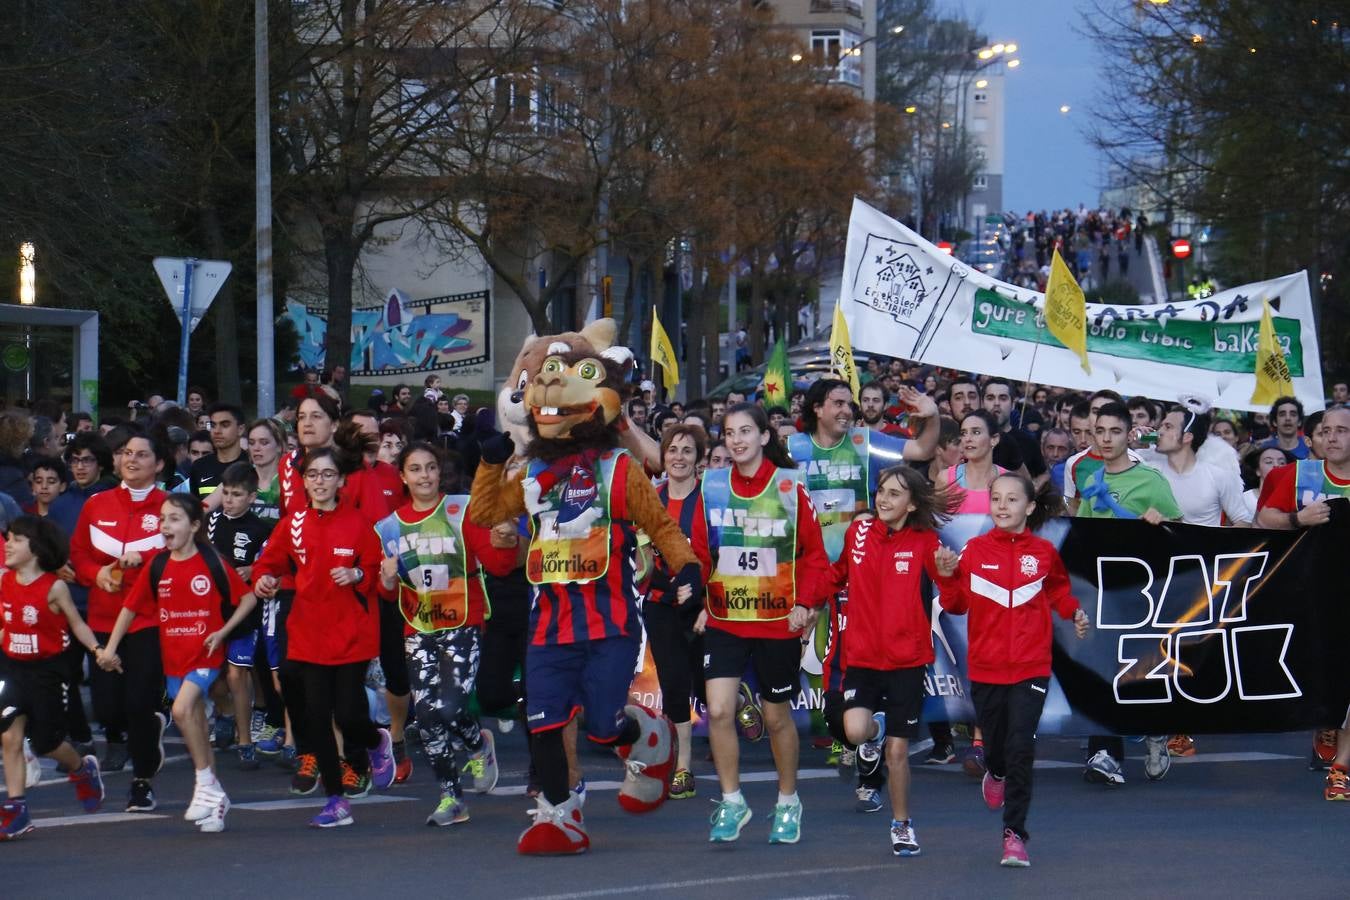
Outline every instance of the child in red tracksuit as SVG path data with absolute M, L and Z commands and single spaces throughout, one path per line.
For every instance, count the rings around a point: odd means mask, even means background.
M 365 796 L 373 785 L 382 791 L 394 781 L 391 734 L 371 723 L 364 683 L 367 665 L 380 652 L 377 583 L 382 556 L 376 533 L 364 516 L 338 500 L 345 474 L 360 464 L 344 451 L 330 447 L 313 447 L 302 456 L 299 468 L 309 505 L 284 515 L 253 569 L 255 594 L 267 598 L 275 596 L 284 575 L 295 575 L 295 596 L 287 621 L 287 647 L 281 670 L 283 697 L 299 737 L 300 767 L 292 784 L 292 793 L 310 794 L 320 777 L 329 799 L 322 812 L 309 823 L 314 827 L 329 828 L 353 824 L 348 798 Z M 342 731 L 346 760 L 340 759 L 333 726 Z
M 1038 507 L 1031 481 L 1018 473 L 1004 473 L 991 484 L 991 514 L 996 528 L 968 542 L 958 561 L 949 556 L 937 558 L 942 607 L 952 614 L 968 614 L 968 670 L 978 723 L 984 734 L 987 769 L 981 789 L 989 809 L 1003 809 L 1002 866 L 1025 867 L 1030 865 L 1024 843 L 1029 838 L 1025 825 L 1031 794 L 1035 733 L 1045 699 L 1051 670 L 1052 609 L 1065 619 L 1073 618 L 1077 637 L 1086 637 L 1089 620 L 1070 591 L 1069 577 L 1054 546 L 1031 532 L 1046 515 Z
M 955 562 L 956 554 L 941 545 L 936 532 L 950 506 L 915 469 L 899 464 L 878 474 L 874 517 L 855 519 L 845 534 L 844 549 L 833 568 L 835 591 L 848 589 L 848 626 L 843 644 L 844 730 L 865 764 L 875 766 L 884 747 L 893 817 L 890 826 L 891 847 L 896 856 L 919 856 L 920 849 L 909 811 L 909 742 L 917 737 L 925 693 L 925 674 L 935 659 L 930 619 L 924 603 L 924 575 L 937 579 L 940 561 Z

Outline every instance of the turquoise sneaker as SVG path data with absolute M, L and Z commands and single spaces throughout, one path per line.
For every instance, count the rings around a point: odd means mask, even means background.
M 737 840 L 743 827 L 751 820 L 752 812 L 745 802 L 736 803 L 724 800 L 719 802 L 710 820 L 712 826 L 709 838 L 710 842 L 733 842 Z
M 800 801 L 792 805 L 775 805 L 769 841 L 772 844 L 788 844 L 797 843 L 800 838 L 800 827 L 802 812 L 802 806 Z

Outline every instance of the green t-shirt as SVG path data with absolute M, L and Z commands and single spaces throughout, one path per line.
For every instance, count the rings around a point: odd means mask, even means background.
M 1125 471 L 1113 474 L 1105 473 L 1104 478 L 1108 493 L 1115 502 L 1137 516 L 1141 516 L 1151 508 L 1156 509 L 1165 519 L 1180 519 L 1182 514 L 1168 482 L 1158 470 L 1141 463 L 1137 463 Z M 1118 518 L 1111 508 L 1097 509 L 1099 504 L 1083 495 L 1076 515 L 1087 518 Z M 1078 484 L 1080 492 L 1096 477 L 1095 473 Z

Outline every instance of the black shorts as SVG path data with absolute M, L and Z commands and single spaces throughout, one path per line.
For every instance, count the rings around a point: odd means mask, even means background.
M 55 749 L 65 739 L 68 696 L 68 665 L 62 656 L 29 661 L 18 661 L 0 657 L 0 733 L 5 733 L 19 716 L 27 716 L 26 735 L 30 738 L 35 754 L 44 755 Z
M 719 678 L 742 678 L 748 662 L 753 662 L 754 671 L 759 683 L 761 698 L 764 702 L 779 703 L 788 702 L 799 690 L 802 641 L 795 637 L 780 639 L 742 637 L 709 625 L 704 634 L 704 680 Z
M 844 675 L 844 709 L 860 708 L 886 713 L 886 732 L 888 736 L 913 740 L 918 737 L 921 714 L 925 696 L 925 665 L 910 668 L 883 670 L 850 667 Z

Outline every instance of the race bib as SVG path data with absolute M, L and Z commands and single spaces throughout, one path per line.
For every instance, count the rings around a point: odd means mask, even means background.
M 721 575 L 735 577 L 757 577 L 774 576 L 777 572 L 777 557 L 775 548 L 753 547 L 720 546 L 718 550 L 717 572 Z

